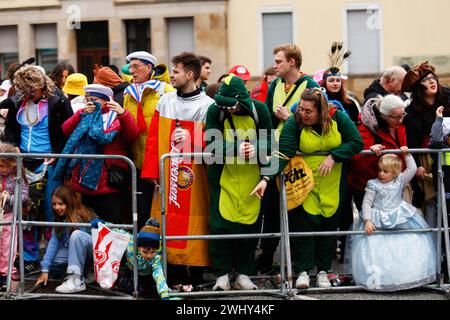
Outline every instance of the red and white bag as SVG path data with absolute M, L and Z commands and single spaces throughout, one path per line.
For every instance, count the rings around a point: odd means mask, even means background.
M 91 234 L 92 232 L 93 245 L 94 263 L 95 279 L 102 288 L 109 289 L 113 287 L 116 280 L 117 280 L 121 259 L 128 245 L 130 238 L 128 235 L 111 230 L 102 223 L 98 223 L 98 228 L 93 228 Z

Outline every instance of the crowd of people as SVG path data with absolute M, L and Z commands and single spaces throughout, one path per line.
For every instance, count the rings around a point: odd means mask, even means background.
M 302 73 L 302 52 L 296 44 L 287 44 L 273 48 L 274 65 L 265 70 L 260 84 L 249 89 L 250 71 L 243 65 L 235 65 L 215 83 L 208 83 L 214 63 L 210 58 L 186 51 L 172 58 L 172 71 L 149 52 L 138 51 L 128 54 L 124 67 L 94 65 L 94 83 L 66 62 L 59 63 L 49 75 L 31 59 L 11 64 L 6 79 L 0 86 L 0 116 L 6 120 L 0 153 L 75 154 L 122 155 L 131 158 L 137 169 L 138 261 L 140 291 L 158 293 L 163 300 L 169 297 L 170 288 L 177 284 L 202 284 L 205 272 L 213 273 L 217 278 L 212 290 L 258 289 L 251 276 L 276 274 L 275 253 L 279 245 L 278 238 L 168 241 L 165 248 L 160 247 L 161 201 L 166 203 L 166 230 L 168 236 L 275 233 L 280 231 L 280 192 L 276 177 L 298 153 L 324 152 L 328 155 L 305 156 L 304 161 L 311 171 L 315 185 L 302 202 L 288 212 L 289 230 L 295 232 L 362 230 L 367 234 L 346 237 L 292 237 L 293 272 L 297 275 L 295 288 L 307 289 L 313 276 L 317 287 L 331 287 L 332 260 L 340 243 L 341 256 L 355 283 L 369 290 L 392 291 L 424 285 L 436 280 L 436 238 L 429 234 L 377 234 L 376 230 L 417 229 L 437 226 L 436 191 L 437 175 L 436 158 L 428 155 L 409 155 L 408 148 L 447 148 L 450 144 L 450 90 L 440 83 L 434 67 L 425 62 L 415 66 L 394 66 L 387 69 L 365 90 L 363 104 L 349 92 L 341 66 L 350 55 L 340 42 L 334 42 L 329 53 L 329 66 L 313 75 Z M 23 158 L 22 198 L 24 219 L 90 223 L 95 229 L 99 221 L 119 224 L 131 222 L 131 180 L 128 165 L 122 160 L 78 158 Z M 89 228 L 32 228 L 24 229 L 24 248 L 25 276 L 40 273 L 35 285 L 46 285 L 50 277 L 68 277 L 55 290 L 61 294 L 86 291 L 85 281 L 92 266 L 92 240 Z M 12 221 L 16 168 L 16 158 L 0 158 L 1 198 L 0 221 Z M 0 286 L 5 287 L 12 240 L 15 257 L 18 240 L 11 238 L 11 226 L 0 226 Z M 164 153 L 193 152 L 211 152 L 211 157 L 200 158 L 174 157 L 166 160 L 166 199 L 160 199 L 158 191 L 160 182 L 159 159 Z M 119 275 L 118 288 L 132 293 L 133 238 L 122 261 L 130 267 Z M 27 180 L 27 172 L 45 174 L 45 183 L 37 198 L 35 182 Z M 450 157 L 443 166 L 446 199 L 450 199 L 450 180 L 446 175 L 450 162 Z M 163 274 L 161 264 L 162 249 L 167 252 L 168 274 Z M 353 217 L 352 202 L 360 212 L 359 220 Z M 399 149 L 400 153 L 381 155 L 386 149 Z M 19 279 L 16 258 L 12 278 Z M 372 154 L 358 154 L 363 150 L 371 150 Z

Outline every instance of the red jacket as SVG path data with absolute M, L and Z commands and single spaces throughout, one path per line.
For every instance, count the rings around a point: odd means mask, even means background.
M 364 155 L 358 154 L 351 158 L 349 174 L 347 178 L 349 187 L 358 191 L 364 192 L 368 180 L 373 179 L 378 177 L 378 161 L 379 157 L 375 155 Z M 396 140 L 386 131 L 380 129 L 379 128 L 375 137 L 374 133 L 363 124 L 359 124 L 358 128 L 364 143 L 364 150 L 369 150 L 372 145 L 379 144 L 384 146 L 386 150 L 389 149 L 398 149 L 402 146 L 407 146 L 406 130 L 403 124 L 397 129 L 396 134 L 397 139 Z M 401 155 L 402 163 L 402 171 L 407 167 L 403 155 Z
M 266 101 L 268 90 L 269 87 L 267 82 L 264 80 L 262 83 L 254 88 L 251 94 L 251 98 L 255 99 L 264 103 L 266 103 Z
M 137 126 L 133 117 L 127 109 L 124 113 L 116 118 L 105 132 L 119 131 L 119 133 L 112 142 L 103 146 L 103 154 L 118 155 L 129 156 L 129 148 L 132 142 L 133 142 L 138 138 L 139 134 Z M 128 164 L 123 161 L 119 160 L 105 159 L 106 166 L 103 167 L 97 190 L 92 190 L 84 187 L 78 182 L 77 178 L 79 170 L 79 165 L 75 167 L 72 175 L 71 186 L 75 191 L 88 195 L 94 195 L 120 192 L 116 189 L 111 187 L 107 184 L 107 174 L 106 167 L 113 164 L 129 170 Z M 62 127 L 63 134 L 69 137 L 80 121 L 80 114 L 84 111 L 81 109 L 71 117 L 65 121 Z

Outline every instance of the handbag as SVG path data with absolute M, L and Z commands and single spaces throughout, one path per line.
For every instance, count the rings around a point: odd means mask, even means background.
M 109 165 L 107 169 L 107 182 L 109 186 L 120 190 L 127 190 L 131 182 L 131 176 L 129 172 L 121 167 L 116 165 Z
M 301 155 L 297 155 L 292 158 L 289 158 L 285 155 L 277 151 L 272 155 L 282 159 L 289 160 L 289 162 L 283 170 L 285 177 L 286 197 L 287 209 L 288 211 L 294 209 L 303 203 L 307 197 L 309 193 L 314 187 L 314 180 L 313 173 Z M 279 189 L 280 187 L 280 180 L 277 176 L 277 183 Z

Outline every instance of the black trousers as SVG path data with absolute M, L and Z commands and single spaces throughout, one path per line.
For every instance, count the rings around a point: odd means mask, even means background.
M 263 218 L 263 222 L 262 233 L 276 233 L 280 232 L 280 195 L 276 181 L 276 179 L 272 179 L 269 183 L 267 187 L 266 191 L 261 203 L 261 214 Z M 261 241 L 261 247 L 263 254 L 269 256 L 273 256 L 278 246 L 280 239 L 278 238 L 262 238 Z

